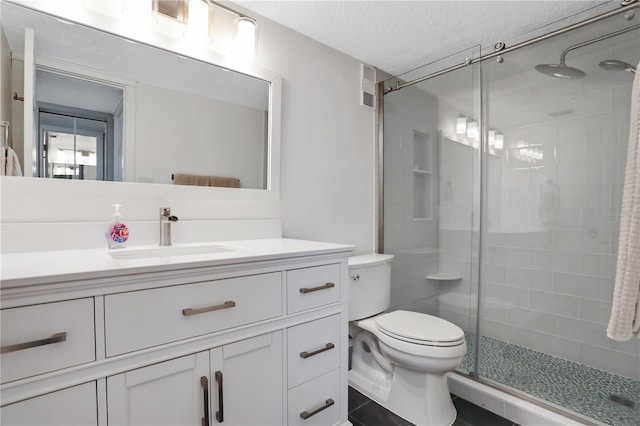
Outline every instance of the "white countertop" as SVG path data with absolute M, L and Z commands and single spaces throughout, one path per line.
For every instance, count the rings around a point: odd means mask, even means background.
M 221 252 L 174 255 L 135 259 L 113 258 L 110 253 L 119 254 L 128 251 L 144 249 L 157 249 L 158 246 L 140 246 L 109 250 L 105 249 L 66 250 L 7 254 L 0 256 L 0 289 L 74 280 L 82 280 L 188 268 L 227 265 L 292 257 L 300 257 L 336 253 L 350 253 L 355 246 L 290 239 L 259 239 L 254 240 L 220 241 L 206 243 L 173 245 L 173 247 L 192 247 L 214 245 L 231 247 L 235 250 Z

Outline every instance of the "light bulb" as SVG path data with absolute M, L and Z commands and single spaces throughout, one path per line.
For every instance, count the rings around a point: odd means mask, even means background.
M 461 117 L 456 120 L 456 133 L 458 134 L 462 134 L 466 133 L 467 127 L 467 120 L 465 117 Z
M 491 146 L 495 145 L 496 135 L 496 131 L 492 130 L 489 130 L 488 135 L 488 142 L 490 146 Z
M 497 149 L 503 149 L 504 143 L 504 135 L 500 134 L 496 134 L 495 137 L 495 141 L 494 148 Z
M 210 24 L 210 8 L 209 3 L 205 0 L 189 0 L 188 6 L 187 27 L 184 33 L 184 36 L 187 40 L 207 43 L 211 41 L 209 28 Z
M 254 21 L 245 17 L 243 17 L 237 20 L 237 27 L 235 47 L 234 53 L 244 57 L 250 57 L 255 55 L 256 37 L 256 25 Z
M 467 129 L 466 133 L 468 137 L 473 138 L 477 138 L 479 135 L 479 130 L 478 123 L 474 121 L 472 121 L 467 125 Z

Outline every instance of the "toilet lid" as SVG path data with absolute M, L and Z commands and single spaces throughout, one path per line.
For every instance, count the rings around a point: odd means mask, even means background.
M 426 314 L 400 310 L 377 316 L 375 320 L 379 330 L 391 337 L 412 343 L 435 346 L 455 346 L 464 342 L 464 333 L 462 329 L 450 322 L 440 318 Z

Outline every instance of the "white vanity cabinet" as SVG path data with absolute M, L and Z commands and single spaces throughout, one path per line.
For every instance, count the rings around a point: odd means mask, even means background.
M 282 382 L 282 332 L 278 331 L 244 340 L 220 347 L 119 374 L 107 378 L 108 410 L 108 425 L 190 425 L 197 426 L 223 423 L 227 425 L 283 425 Z
M 350 246 L 279 239 L 230 242 L 229 246 L 254 247 L 230 256 L 178 256 L 168 259 L 106 262 L 107 267 L 73 272 L 74 265 L 100 265 L 98 261 L 82 262 L 88 251 L 69 252 L 70 272 L 60 276 L 60 254 L 51 273 L 30 277 L 28 265 L 21 274 L 4 270 L 0 289 L 2 336 L 0 411 L 2 425 L 189 425 L 199 426 L 232 425 L 347 425 L 347 303 L 346 284 Z M 47 253 L 35 253 L 30 256 L 3 258 L 3 264 L 46 265 Z

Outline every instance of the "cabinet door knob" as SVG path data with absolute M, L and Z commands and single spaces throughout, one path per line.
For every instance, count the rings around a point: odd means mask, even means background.
M 51 337 L 38 340 L 27 342 L 4 346 L 0 347 L 0 354 L 8 353 L 36 347 L 43 346 L 56 343 L 65 342 L 66 340 L 67 334 L 66 332 L 54 333 Z
M 310 412 L 306 411 L 304 411 L 300 413 L 300 417 L 305 420 L 326 409 L 333 405 L 334 405 L 334 403 L 333 399 L 327 399 L 324 405 Z
M 204 401 L 204 416 L 202 419 L 202 426 L 210 426 L 209 401 L 209 382 L 207 376 L 201 376 L 201 385 L 203 389 Z
M 336 287 L 334 283 L 329 282 L 325 284 L 320 286 L 309 288 L 300 288 L 300 293 L 304 294 L 317 291 L 331 288 Z
M 236 301 L 227 301 L 222 304 L 212 306 L 203 308 L 186 308 L 182 310 L 183 316 L 191 316 L 200 314 L 214 311 L 219 310 L 231 308 L 236 306 Z
M 300 357 L 304 359 L 305 359 L 323 352 L 333 349 L 336 346 L 332 343 L 327 343 L 323 348 L 310 352 L 304 351 L 300 353 Z

